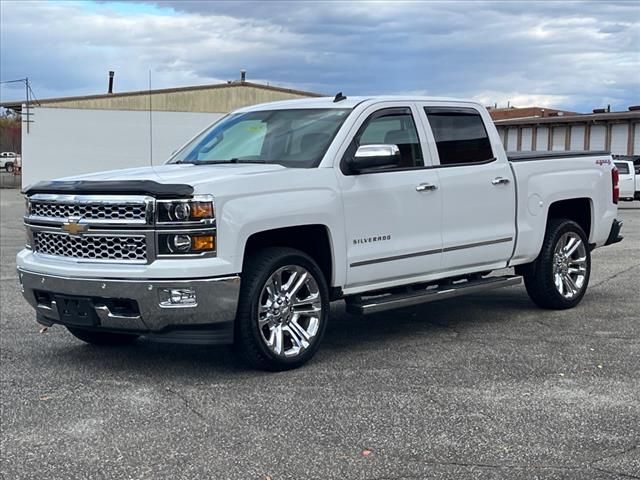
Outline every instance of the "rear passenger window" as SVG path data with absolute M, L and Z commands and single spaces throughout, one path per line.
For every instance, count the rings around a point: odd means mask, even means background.
M 620 174 L 629 174 L 630 172 L 628 164 L 620 162 L 615 162 L 615 165 L 618 170 Z
M 456 109 L 426 107 L 425 111 L 435 139 L 441 165 L 448 165 L 480 163 L 492 160 L 494 157 L 488 135 L 481 116 L 476 110 L 469 108 L 454 108 Z

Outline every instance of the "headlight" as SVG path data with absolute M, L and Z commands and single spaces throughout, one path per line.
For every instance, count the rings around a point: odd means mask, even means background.
M 160 255 L 196 255 L 215 251 L 216 247 L 216 238 L 214 230 L 209 232 L 177 233 L 162 233 L 158 235 L 158 246 Z
M 182 256 L 211 256 L 216 254 L 216 243 L 215 213 L 213 197 L 209 195 L 196 195 L 192 199 L 178 200 L 158 200 L 156 204 L 156 218 L 157 230 L 156 235 L 157 255 L 166 258 L 178 258 Z
M 215 216 L 213 198 L 207 195 L 202 195 L 190 200 L 158 201 L 157 206 L 157 223 L 209 223 L 213 222 Z

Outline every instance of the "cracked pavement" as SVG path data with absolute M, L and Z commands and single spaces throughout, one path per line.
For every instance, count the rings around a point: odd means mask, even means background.
M 4 479 L 186 479 L 209 478 L 240 479 L 617 479 L 640 478 L 640 204 L 621 203 L 619 218 L 625 222 L 623 243 L 594 251 L 591 285 L 581 305 L 570 311 L 544 311 L 534 307 L 521 286 L 365 317 L 347 315 L 341 303 L 336 303 L 323 346 L 310 364 L 296 371 L 272 374 L 247 370 L 235 363 L 230 348 L 159 344 L 143 340 L 128 348 L 97 348 L 82 344 L 59 326 L 40 334 L 32 311 L 20 295 L 14 260 L 24 236 L 21 224 L 23 200 L 15 190 L 1 190 L 0 392 L 1 438 L 0 476 Z

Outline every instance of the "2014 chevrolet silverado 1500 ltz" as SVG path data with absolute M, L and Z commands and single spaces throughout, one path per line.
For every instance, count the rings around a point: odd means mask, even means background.
M 591 268 L 590 250 L 619 241 L 621 222 L 617 221 L 618 177 L 609 154 L 603 152 L 527 153 L 507 155 L 486 109 L 471 101 L 403 97 L 349 98 L 338 96 L 280 102 L 250 107 L 231 113 L 192 139 L 163 166 L 112 171 L 40 183 L 26 189 L 28 245 L 16 257 L 24 295 L 37 312 L 37 321 L 44 325 L 61 324 L 82 341 L 97 344 L 132 342 L 141 335 L 184 342 L 233 343 L 252 366 L 279 371 L 300 366 L 317 351 L 327 325 L 330 301 L 344 299 L 349 311 L 365 314 L 524 282 L 531 300 L 543 308 L 562 309 L 576 306 L 586 292 Z M 514 275 L 489 275 L 493 270 L 515 267 Z

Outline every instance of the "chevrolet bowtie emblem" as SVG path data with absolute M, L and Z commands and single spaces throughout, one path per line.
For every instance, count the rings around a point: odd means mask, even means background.
M 61 230 L 73 235 L 78 235 L 83 233 L 87 231 L 89 227 L 85 224 L 79 224 L 80 219 L 69 218 L 67 222 L 62 225 Z

